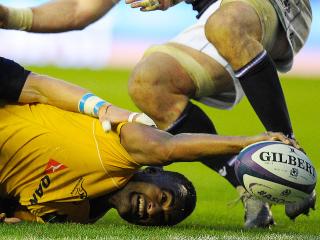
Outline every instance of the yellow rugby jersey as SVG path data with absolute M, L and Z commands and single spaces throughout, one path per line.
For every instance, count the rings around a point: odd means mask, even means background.
M 37 105 L 6 106 L 0 109 L 0 145 L 1 149 L 0 156 L 0 195 L 17 198 L 22 205 L 26 207 L 34 214 L 38 216 L 61 210 L 62 204 L 68 202 L 69 208 L 73 213 L 77 212 L 76 205 L 82 205 L 84 210 L 88 208 L 85 199 L 101 196 L 118 189 L 124 186 L 133 174 L 140 166 L 135 162 L 121 145 L 118 133 L 113 132 L 105 133 L 98 120 L 84 115 L 65 111 L 48 105 L 37 104 Z M 73 205 L 75 209 L 71 210 Z

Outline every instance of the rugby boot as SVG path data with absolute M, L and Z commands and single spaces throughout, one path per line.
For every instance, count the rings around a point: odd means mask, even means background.
M 307 198 L 302 201 L 298 203 L 293 204 L 289 204 L 285 205 L 285 212 L 288 217 L 292 220 L 293 220 L 298 216 L 302 214 L 307 215 L 308 217 L 310 209 L 310 208 L 314 210 L 315 210 L 316 198 L 316 192 L 314 189 L 313 191 Z
M 245 220 L 244 227 L 248 229 L 253 228 L 270 228 L 273 224 L 274 226 L 274 221 L 271 210 L 269 204 L 258 199 L 253 196 L 245 190 L 243 186 L 238 186 L 237 189 L 238 192 L 242 201 L 243 205 L 245 209 L 245 213 L 244 220 Z

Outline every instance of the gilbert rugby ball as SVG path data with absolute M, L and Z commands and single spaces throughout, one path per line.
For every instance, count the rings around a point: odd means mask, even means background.
M 245 188 L 248 192 L 264 201 L 276 204 L 285 204 L 296 203 L 306 198 L 315 188 L 317 177 L 316 170 L 308 157 L 301 151 L 293 147 L 277 141 L 265 141 L 249 145 L 240 152 L 235 162 L 235 169 L 236 175 L 239 181 Z

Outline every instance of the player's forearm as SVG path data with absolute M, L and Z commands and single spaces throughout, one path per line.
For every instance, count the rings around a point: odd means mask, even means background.
M 20 95 L 19 100 L 20 103 L 40 103 L 52 105 L 65 110 L 71 111 L 78 112 L 78 105 L 79 101 L 84 94 L 89 91 L 83 88 L 64 81 L 52 78 L 44 75 L 40 75 L 31 73 L 28 77 Z
M 110 103 L 91 93 L 88 90 L 76 85 L 57 79 L 48 76 L 30 73 L 27 78 L 24 84 L 18 100 L 21 103 L 37 103 L 48 104 L 69 111 L 78 112 L 98 118 L 101 122 L 103 128 L 106 132 L 110 131 L 112 126 L 125 121 L 136 122 L 146 125 L 155 126 L 155 123 L 147 115 L 140 113 L 136 113 L 114 106 Z
M 33 32 L 62 32 L 72 30 L 82 29 L 102 17 L 114 5 L 114 1 L 110 0 L 93 0 L 89 1 L 85 0 L 58 0 L 54 1 L 50 1 L 37 7 L 21 9 L 17 8 L 5 8 L 4 12 L 0 7 L 0 27 L 2 21 L 2 26 L 3 28 L 23 30 Z
M 238 154 L 241 150 L 247 146 L 256 142 L 263 141 L 267 141 L 276 140 L 282 141 L 287 144 L 293 144 L 281 133 L 272 133 L 267 133 L 255 136 L 224 136 L 205 134 L 179 134 L 174 136 L 166 143 L 170 149 L 169 152 L 168 160 L 174 162 L 198 161 L 207 159 L 214 161 L 214 156 L 225 155 L 233 155 Z
M 179 134 L 172 137 L 167 143 L 170 149 L 170 155 L 168 156 L 168 160 L 173 162 L 177 162 L 196 161 L 207 159 L 213 159 L 213 157 L 220 155 L 233 154 L 237 154 L 246 146 L 254 142 L 250 137 L 223 136 L 204 134 Z
M 268 132 L 260 135 L 250 137 L 228 136 L 222 136 L 210 134 L 186 134 L 186 133 L 175 135 L 156 129 L 136 124 L 126 124 L 121 129 L 121 144 L 135 161 L 141 165 L 167 165 L 173 162 L 184 162 L 201 161 L 205 159 L 215 161 L 214 156 L 225 155 L 230 155 L 239 153 L 243 148 L 253 143 L 261 141 L 279 141 L 296 146 L 296 143 L 292 140 L 290 140 L 281 133 Z
M 36 32 L 59 32 L 78 29 L 82 29 L 102 17 L 108 10 L 112 8 L 113 4 L 112 0 L 93 0 L 89 1 L 85 0 L 58 0 L 56 1 L 52 1 L 39 7 L 32 9 L 33 13 L 33 23 L 31 31 Z
M 239 153 L 245 146 L 258 141 L 267 140 L 271 140 L 273 136 L 273 132 L 271 135 L 261 135 L 254 137 L 230 137 L 207 134 L 185 134 L 172 135 L 164 131 L 135 124 L 127 124 L 121 128 L 121 144 L 133 158 L 136 162 L 142 165 L 167 165 L 173 162 L 183 162 L 200 161 L 206 158 L 214 161 L 214 156 Z
M 45 4 L 38 7 L 32 8 L 33 16 L 33 22 L 32 26 L 29 31 L 34 32 L 62 32 L 77 29 L 81 29 L 89 25 L 89 22 L 86 22 L 80 18 L 78 7 L 79 9 L 78 1 L 74 0 L 65 1 L 63 0 L 59 0 L 57 1 L 51 1 Z

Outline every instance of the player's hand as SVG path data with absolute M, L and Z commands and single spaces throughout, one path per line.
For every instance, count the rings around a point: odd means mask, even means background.
M 301 148 L 297 141 L 293 139 L 286 137 L 283 133 L 279 132 L 267 132 L 260 135 L 259 136 L 263 139 L 259 141 L 280 141 L 284 143 L 292 146 L 298 149 L 302 149 Z
M 156 125 L 152 119 L 145 114 L 143 113 L 134 113 L 124 109 L 111 105 L 108 105 L 101 107 L 99 111 L 99 119 L 105 132 L 107 132 L 111 130 L 113 126 L 115 126 L 120 123 L 126 121 L 131 122 L 135 122 L 150 126 L 156 127 Z
M 6 28 L 6 27 L 8 23 L 8 9 L 2 5 L 0 3 L 0 28 Z
M 21 222 L 21 219 L 15 217 L 9 218 L 7 218 L 5 213 L 0 213 L 0 222 L 2 223 L 11 224 L 15 224 Z
M 132 8 L 140 8 L 141 11 L 147 11 L 162 10 L 166 10 L 170 7 L 176 4 L 178 2 L 175 0 L 126 0 L 126 4 L 130 4 Z

